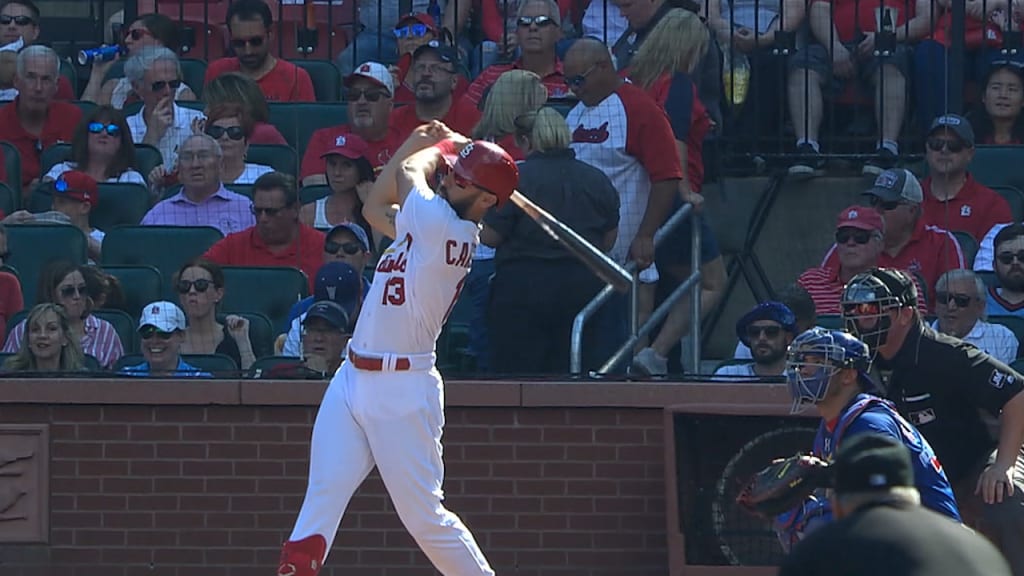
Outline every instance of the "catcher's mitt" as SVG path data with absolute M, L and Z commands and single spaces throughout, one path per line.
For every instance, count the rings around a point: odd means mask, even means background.
M 750 513 L 769 519 L 790 510 L 799 505 L 818 488 L 825 487 L 830 483 L 830 471 L 828 463 L 812 455 L 799 454 L 788 458 L 776 461 L 753 476 L 749 483 L 740 493 L 736 500 L 739 505 Z

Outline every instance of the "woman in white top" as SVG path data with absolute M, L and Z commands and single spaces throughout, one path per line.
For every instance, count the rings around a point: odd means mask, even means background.
M 180 48 L 179 27 L 173 20 L 162 14 L 147 14 L 141 16 L 129 25 L 125 32 L 123 44 L 126 57 L 134 56 L 144 47 L 152 46 L 165 47 L 175 52 Z M 130 81 L 125 77 L 106 79 L 107 74 L 118 58 L 105 62 L 93 62 L 88 83 L 80 99 L 103 105 L 110 105 L 120 110 L 135 98 Z M 196 94 L 183 82 L 175 92 L 175 100 L 197 100 Z
M 326 179 L 332 193 L 312 203 L 302 206 L 299 217 L 302 223 L 327 232 L 336 225 L 347 222 L 354 222 L 362 226 L 366 231 L 370 229 L 362 215 L 362 194 L 373 182 L 373 168 L 366 156 L 368 149 L 367 143 L 356 134 L 345 134 L 337 138 L 334 146 L 322 155 L 326 162 Z
M 238 104 L 222 104 L 208 110 L 206 120 L 194 121 L 193 132 L 201 131 L 216 140 L 222 148 L 223 156 L 222 183 L 227 184 L 252 184 L 262 175 L 273 171 L 272 167 L 261 164 L 249 163 L 245 161 L 254 124 L 251 119 Z
M 97 182 L 130 183 L 146 184 L 142 175 L 135 170 L 136 158 L 131 133 L 121 112 L 108 106 L 99 106 L 85 116 L 77 127 L 72 138 L 70 160 L 54 165 L 43 177 L 43 182 L 54 181 L 63 173 L 72 170 L 77 170 L 87 173 Z

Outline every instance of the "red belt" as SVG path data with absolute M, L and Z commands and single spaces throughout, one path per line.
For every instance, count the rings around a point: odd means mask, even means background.
M 348 358 L 355 368 L 366 371 L 384 371 L 384 360 L 381 358 L 375 358 L 359 355 L 350 348 L 348 352 Z M 410 369 L 411 363 L 407 357 L 396 357 L 393 370 L 398 371 L 406 371 Z

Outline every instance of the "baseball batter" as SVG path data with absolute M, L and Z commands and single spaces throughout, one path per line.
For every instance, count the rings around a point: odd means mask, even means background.
M 518 171 L 512 158 L 498 145 L 481 141 L 472 142 L 436 121 L 416 129 L 384 168 L 367 199 L 363 213 L 373 227 L 396 241 L 381 257 L 345 360 L 334 376 L 322 401 L 312 433 L 310 474 L 304 502 L 289 540 L 283 546 L 278 576 L 315 576 L 322 566 L 349 500 L 375 464 L 404 525 L 436 568 L 447 576 L 491 575 L 495 574 L 463 521 L 443 506 L 442 434 L 444 423 L 444 392 L 442 379 L 435 367 L 435 342 L 466 278 L 478 240 L 479 222 L 490 207 L 506 202 L 518 184 Z M 445 174 L 436 194 L 428 183 L 438 172 Z

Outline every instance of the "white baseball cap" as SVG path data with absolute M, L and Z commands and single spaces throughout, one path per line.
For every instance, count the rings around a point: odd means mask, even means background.
M 185 330 L 187 326 L 186 318 L 183 312 L 178 306 L 171 302 L 167 301 L 158 301 L 146 305 L 142 312 L 138 328 L 140 330 L 147 326 L 152 326 L 163 332 L 173 332 L 179 330 Z
M 393 78 L 387 67 L 381 63 L 369 61 L 361 64 L 348 76 L 344 79 L 344 85 L 347 87 L 356 79 L 360 77 L 366 78 L 385 88 L 390 96 L 394 95 L 395 90 Z

